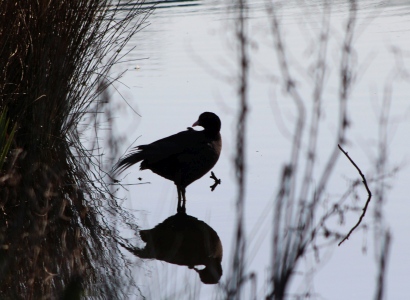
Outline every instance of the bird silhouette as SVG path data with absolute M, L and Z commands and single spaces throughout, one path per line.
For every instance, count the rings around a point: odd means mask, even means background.
M 177 211 L 185 211 L 186 195 L 186 187 L 209 172 L 219 159 L 222 146 L 222 142 L 220 133 L 221 123 L 219 118 L 216 114 L 209 112 L 203 112 L 192 126 L 201 126 L 205 129 L 199 132 L 190 127 L 186 130 L 159 140 L 147 145 L 141 145 L 134 148 L 122 159 L 118 163 L 114 168 L 114 172 L 119 173 L 133 165 L 141 161 L 140 170 L 148 169 L 157 174 L 165 178 L 174 182 L 177 188 L 178 198 L 178 202 Z
M 198 274 L 202 282 L 206 284 L 215 284 L 219 282 L 223 272 L 221 264 L 223 253 L 222 243 L 216 231 L 204 222 L 183 212 L 178 212 L 153 228 L 139 231 L 140 238 L 146 243 L 144 248 L 135 247 L 120 241 L 117 242 L 123 247 L 138 257 L 148 259 L 155 259 L 182 266 L 186 266 L 190 269 L 195 270 Z M 197 266 L 205 266 L 201 269 Z

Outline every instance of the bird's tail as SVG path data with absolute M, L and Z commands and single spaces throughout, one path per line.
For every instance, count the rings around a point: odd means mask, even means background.
M 135 147 L 136 150 L 132 152 L 127 155 L 122 159 L 114 166 L 113 171 L 116 174 L 118 174 L 124 171 L 124 170 L 137 163 L 144 159 L 144 158 L 143 154 L 138 147 Z

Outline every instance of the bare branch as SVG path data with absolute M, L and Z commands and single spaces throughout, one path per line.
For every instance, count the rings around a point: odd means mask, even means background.
M 361 177 L 362 177 L 362 181 L 366 189 L 368 194 L 368 198 L 365 205 L 363 209 L 363 212 L 360 217 L 357 223 L 356 224 L 343 239 L 338 245 L 339 247 L 345 240 L 349 239 L 349 238 L 352 233 L 360 224 L 365 215 L 372 196 L 372 194 L 368 186 L 366 179 L 364 175 L 360 169 L 356 164 L 350 157 L 348 154 L 339 144 L 338 146 L 339 148 L 345 155 L 358 171 Z

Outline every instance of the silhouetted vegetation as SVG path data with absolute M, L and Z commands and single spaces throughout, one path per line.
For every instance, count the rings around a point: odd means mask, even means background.
M 84 143 L 79 126 L 86 116 L 92 120 L 85 124 L 89 126 L 108 101 L 106 90 L 115 79 L 108 74 L 112 66 L 122 59 L 121 50 L 130 38 L 143 26 L 151 9 L 141 7 L 142 1 L 135 2 L 122 12 L 118 2 L 95 0 L 72 0 L 41 1 L 2 1 L 0 5 L 0 109 L 3 113 L 1 119 L 0 153 L 5 150 L 8 154 L 0 171 L 0 293 L 2 299 L 47 299 L 82 294 L 95 298 L 111 299 L 124 297 L 124 286 L 133 283 L 127 269 L 127 261 L 119 250 L 114 238 L 117 234 L 113 223 L 127 224 L 132 218 L 118 204 L 103 177 L 101 156 L 94 156 L 95 141 Z

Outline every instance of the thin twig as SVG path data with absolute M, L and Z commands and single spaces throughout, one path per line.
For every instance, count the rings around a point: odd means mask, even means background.
M 368 198 L 365 205 L 363 209 L 363 212 L 360 217 L 357 223 L 349 232 L 338 245 L 339 247 L 345 240 L 349 239 L 349 238 L 352 233 L 360 224 L 365 215 L 372 196 L 372 194 L 367 184 L 366 178 L 360 169 L 356 164 L 350 157 L 348 154 L 339 144 L 338 146 L 339 148 L 345 155 L 358 171 L 361 177 L 362 177 L 362 181 L 368 193 Z

